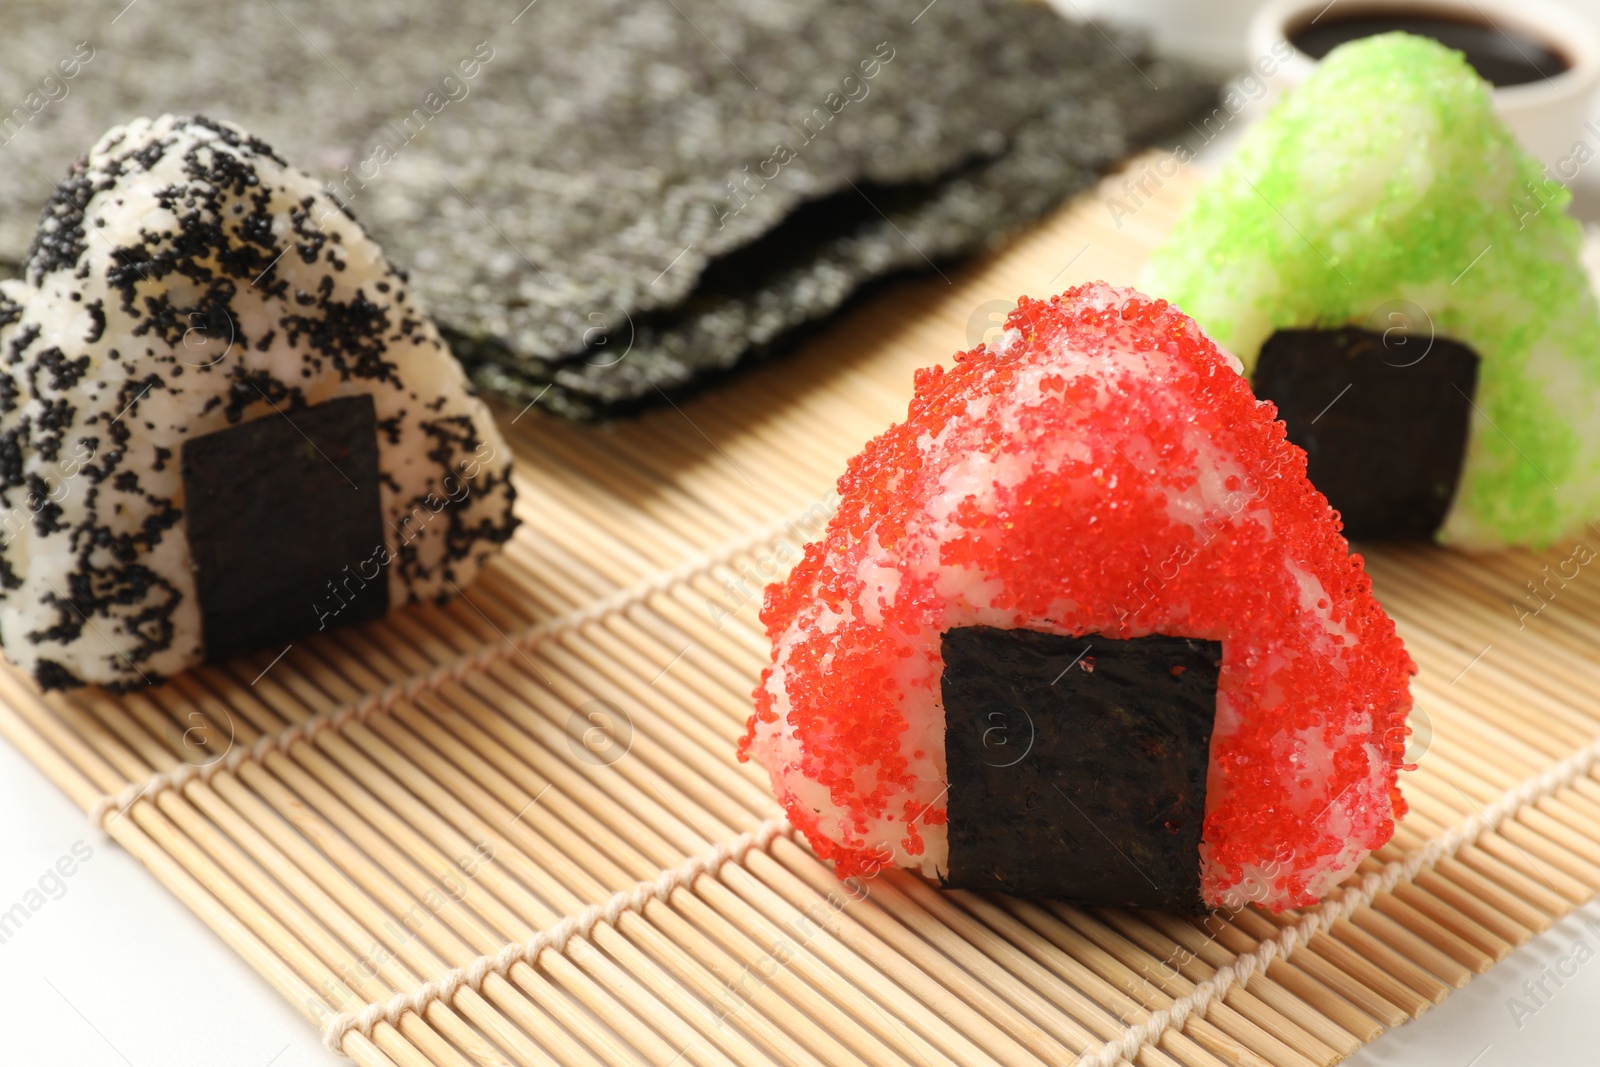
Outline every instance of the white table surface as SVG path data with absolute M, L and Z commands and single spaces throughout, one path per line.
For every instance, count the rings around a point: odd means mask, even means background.
M 351 1062 L 324 1050 L 315 1029 L 127 853 L 92 828 L 83 814 L 16 750 L 0 744 L 0 913 L 20 902 L 63 857 L 92 850 L 67 879 L 47 879 L 44 905 L 0 944 L 0 1064 L 13 1067 L 328 1067 Z
M 17 752 L 0 742 L 0 913 L 17 903 L 79 842 L 93 851 L 41 910 L 0 946 L 0 1064 L 88 1067 L 323 1067 L 350 1062 L 323 1049 L 315 1029 L 132 858 L 94 831 L 67 798 Z M 1600 1043 L 1594 1035 L 1600 1004 L 1600 902 L 1592 903 L 1417 1020 L 1388 1034 L 1347 1062 L 1358 1067 L 1508 1067 L 1600 1064 Z M 1562 962 L 1576 977 L 1544 981 L 1550 995 L 1535 1003 L 1523 988 Z M 1160 10 L 1165 0 L 1116 0 L 1123 11 Z M 1243 24 L 1251 5 L 1230 0 L 1218 12 Z M 1103 6 L 1083 0 L 1078 6 L 1098 17 Z M 1577 965 L 1581 942 L 1594 957 Z M 1513 1012 L 1513 997 L 1534 1012 Z M 1600 0 L 1574 5 L 1600 12 Z

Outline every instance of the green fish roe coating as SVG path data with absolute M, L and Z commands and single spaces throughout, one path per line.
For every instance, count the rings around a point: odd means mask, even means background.
M 1464 471 L 1439 540 L 1467 547 L 1543 546 L 1600 514 L 1600 316 L 1580 259 L 1581 230 L 1563 211 L 1570 195 L 1524 151 L 1492 110 L 1489 88 L 1458 53 L 1425 38 L 1392 32 L 1345 45 L 1328 54 L 1311 78 L 1246 135 L 1235 157 L 1200 192 L 1146 270 L 1145 287 L 1180 307 L 1251 370 L 1263 342 L 1278 328 L 1359 325 L 1381 331 L 1401 321 L 1387 316 L 1396 301 L 1412 302 L 1426 312 L 1435 334 L 1471 345 L 1482 359 Z

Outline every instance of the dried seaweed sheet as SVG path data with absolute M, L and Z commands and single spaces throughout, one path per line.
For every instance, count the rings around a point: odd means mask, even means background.
M 1140 41 L 1063 20 L 1042 5 L 1011 0 L 949 2 L 665 0 L 431 4 L 416 0 L 224 6 L 189 0 L 132 6 L 113 22 L 86 0 L 11 3 L 7 35 L 0 35 L 0 100 L 29 101 L 0 132 L 8 181 L 0 184 L 0 259 L 20 260 L 49 186 L 108 127 L 138 114 L 193 110 L 241 123 L 332 187 L 400 263 L 484 386 L 579 418 L 614 414 L 774 349 L 875 279 L 977 250 L 1079 187 L 1138 139 L 1209 102 L 1212 87 L 1190 72 L 1152 59 Z

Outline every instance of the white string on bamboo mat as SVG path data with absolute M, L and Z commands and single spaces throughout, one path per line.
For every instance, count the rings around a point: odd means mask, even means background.
M 252 745 L 230 751 L 225 757 L 203 765 L 183 764 L 96 800 L 87 813 L 97 827 L 128 810 L 138 800 L 181 788 L 194 781 L 207 782 L 223 769 L 234 773 L 247 761 L 260 761 L 272 752 L 283 751 L 299 741 L 312 739 L 325 730 L 337 730 L 465 678 L 559 636 L 641 602 L 655 594 L 721 566 L 758 547 L 774 543 L 781 534 L 794 534 L 796 525 L 813 518 L 817 504 L 808 510 L 768 525 L 650 577 L 633 586 L 616 591 L 576 611 L 525 628 L 508 639 L 383 688 L 329 713 L 313 716 L 278 733 L 261 737 Z
M 776 836 L 793 830 L 785 818 L 765 820 L 759 827 L 665 872 L 654 880 L 641 883 L 556 924 L 525 942 L 509 944 L 497 954 L 480 956 L 467 966 L 454 969 L 410 993 L 398 994 L 385 1002 L 369 1004 L 359 1012 L 338 1014 L 323 1031 L 323 1043 L 332 1051 L 341 1052 L 344 1039 L 353 1030 L 368 1038 L 381 1021 L 397 1027 L 404 1013 L 412 1012 L 420 1016 L 436 1001 L 449 1005 L 463 987 L 477 992 L 491 973 L 503 977 L 518 963 L 534 963 L 546 948 L 562 953 L 572 937 L 587 937 L 600 922 L 614 926 L 625 912 L 641 912 L 651 900 L 666 901 L 677 888 L 690 885 L 702 874 L 716 875 L 727 862 L 741 863 L 750 850 L 767 851 Z
M 1245 987 L 1252 974 L 1264 971 L 1274 958 L 1288 958 L 1293 951 L 1401 883 L 1412 881 L 1421 870 L 1451 856 L 1516 814 L 1524 806 L 1550 796 L 1590 771 L 1600 760 L 1600 739 L 1540 774 L 1529 779 L 1486 809 L 1434 840 L 1404 861 L 1393 861 L 1362 879 L 1357 885 L 1344 887 L 1338 900 L 1326 901 L 1249 953 L 1218 969 L 1213 977 L 1196 985 L 1192 992 L 1123 1032 L 1122 1036 L 1080 1056 L 1077 1067 L 1111 1067 L 1124 1060 L 1132 1061 L 1142 1047 L 1155 1042 L 1170 1028 L 1181 1025 L 1193 1014 L 1203 1015 L 1212 1002 L 1223 997 L 1233 986 Z

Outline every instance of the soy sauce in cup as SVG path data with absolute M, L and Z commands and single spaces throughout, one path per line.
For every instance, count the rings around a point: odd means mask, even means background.
M 1436 9 L 1378 8 L 1357 8 L 1341 11 L 1334 6 L 1315 19 L 1291 28 L 1287 38 L 1299 51 L 1320 60 L 1337 46 L 1357 39 L 1393 31 L 1402 31 L 1431 38 L 1460 51 L 1484 79 L 1497 87 L 1520 85 L 1543 80 L 1565 72 L 1572 65 L 1560 51 L 1511 25 L 1497 25 L 1468 12 L 1460 14 Z

